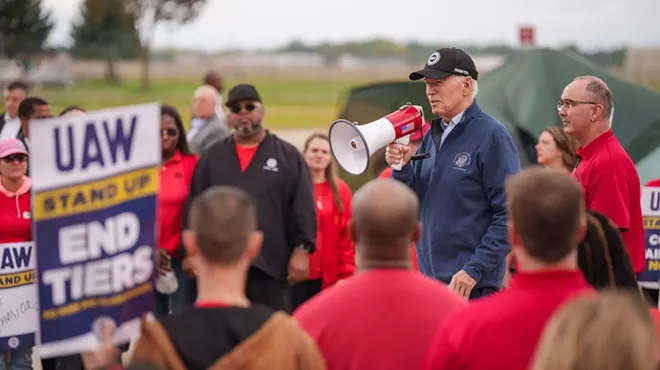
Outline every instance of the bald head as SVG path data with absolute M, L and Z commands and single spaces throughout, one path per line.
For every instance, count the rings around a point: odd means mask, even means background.
M 217 103 L 217 92 L 212 86 L 208 85 L 203 85 L 195 90 L 193 97 L 193 116 L 200 118 L 209 118 L 215 114 L 215 107 Z
M 613 99 L 612 92 L 604 81 L 598 77 L 590 76 L 579 76 L 574 79 L 574 81 L 578 81 L 584 84 L 584 88 L 589 99 L 603 106 L 603 110 L 602 114 L 604 119 L 610 118 L 613 107 Z
M 193 95 L 194 99 L 198 98 L 211 99 L 215 102 L 216 96 L 216 92 L 213 86 L 207 85 L 202 85 L 196 89 Z
M 375 259 L 390 259 L 407 258 L 409 251 L 410 243 L 416 241 L 419 235 L 418 213 L 419 205 L 417 197 L 410 188 L 398 181 L 387 179 L 376 179 L 365 184 L 356 192 L 353 198 L 353 217 L 351 234 L 362 255 L 368 255 Z

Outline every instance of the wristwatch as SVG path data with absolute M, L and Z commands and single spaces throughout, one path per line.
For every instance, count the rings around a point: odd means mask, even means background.
M 312 254 L 315 250 L 315 245 L 312 244 L 312 245 L 304 243 L 300 243 L 296 248 L 302 249 L 310 254 Z

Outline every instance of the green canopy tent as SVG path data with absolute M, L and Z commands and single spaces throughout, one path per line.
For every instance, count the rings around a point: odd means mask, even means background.
M 556 103 L 566 85 L 579 75 L 592 75 L 602 78 L 611 88 L 614 98 L 614 117 L 613 130 L 636 164 L 652 154 L 660 159 L 660 150 L 653 152 L 660 144 L 660 94 L 632 84 L 615 77 L 603 69 L 574 53 L 540 48 L 520 51 L 502 66 L 490 72 L 480 79 L 477 100 L 483 109 L 501 121 L 517 143 L 523 166 L 536 162 L 535 143 L 544 127 L 561 124 L 556 109 Z M 423 83 L 403 81 L 399 82 L 386 82 L 363 86 L 350 90 L 338 117 L 362 124 L 375 120 L 395 110 L 407 102 L 423 106 L 426 119 L 430 121 L 432 115 Z M 378 173 L 385 167 L 383 150 L 373 154 L 369 173 L 355 177 L 342 172 L 342 176 L 354 189 Z M 647 178 L 660 177 L 660 169 L 656 174 L 639 172 L 644 182 Z M 645 166 L 651 171 L 654 166 L 650 163 Z
M 635 163 L 651 153 L 660 143 L 660 94 L 618 78 L 574 52 L 545 49 L 532 49 L 520 52 L 501 67 L 490 72 L 479 84 L 479 93 L 478 100 L 484 110 L 492 114 L 509 127 L 516 127 L 533 139 L 533 143 L 525 143 L 526 151 L 530 161 L 536 161 L 533 146 L 544 127 L 561 124 L 556 107 L 556 102 L 560 97 L 564 88 L 577 76 L 584 75 L 596 76 L 604 80 L 612 90 L 614 103 L 614 114 L 613 131 Z

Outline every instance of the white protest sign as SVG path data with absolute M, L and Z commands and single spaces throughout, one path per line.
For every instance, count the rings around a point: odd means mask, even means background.
M 34 346 L 34 334 L 38 328 L 39 320 L 37 298 L 37 287 L 35 283 L 35 266 L 36 256 L 32 241 L 22 243 L 10 243 L 0 244 L 0 350 L 4 350 L 30 347 Z

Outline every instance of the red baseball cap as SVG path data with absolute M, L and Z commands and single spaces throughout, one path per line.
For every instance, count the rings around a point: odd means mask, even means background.
M 427 133 L 430 128 L 430 125 L 426 120 L 423 125 L 421 130 L 417 130 L 413 133 L 410 135 L 410 139 L 409 139 L 411 142 L 420 141 L 422 140 L 423 136 Z

